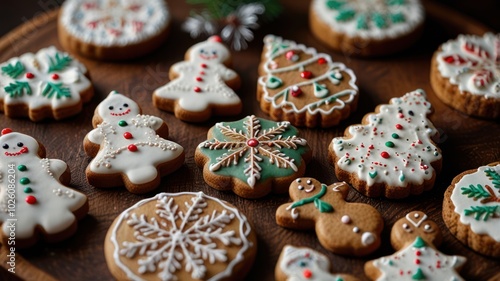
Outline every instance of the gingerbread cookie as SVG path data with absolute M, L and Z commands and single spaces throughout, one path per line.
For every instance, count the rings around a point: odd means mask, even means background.
M 330 251 L 339 254 L 358 256 L 368 255 L 377 249 L 381 244 L 380 236 L 384 223 L 380 213 L 374 208 L 367 204 L 345 202 L 350 187 L 344 182 L 340 182 L 327 186 L 312 178 L 298 178 L 290 184 L 289 193 L 293 202 L 282 205 L 276 211 L 276 223 L 283 227 L 302 230 L 314 229 L 321 245 Z
M 62 5 L 58 20 L 58 29 L 59 41 L 64 48 L 93 59 L 118 60 L 134 58 L 148 53 L 160 46 L 167 36 L 171 19 L 170 13 L 164 0 L 103 0 L 99 1 L 93 0 L 67 0 Z
M 407 48 L 417 41 L 423 30 L 423 25 L 425 18 L 424 9 L 419 0 L 385 0 L 369 1 L 347 0 L 312 0 L 309 18 L 311 31 L 319 40 L 335 50 L 339 51 L 348 56 L 376 56 L 390 54 Z
M 71 179 L 70 170 L 66 163 L 61 160 L 45 158 L 45 148 L 33 138 L 27 135 L 15 132 L 10 129 L 3 129 L 0 138 L 1 151 L 0 156 L 0 222 L 2 226 L 1 236 L 3 245 L 9 247 L 23 248 L 34 245 L 41 238 L 48 242 L 56 242 L 67 238 L 75 233 L 77 229 L 77 221 L 86 215 L 89 208 L 87 198 L 84 194 L 67 187 Z
M 208 185 L 218 190 L 231 190 L 238 195 L 245 198 L 261 198 L 271 192 L 278 193 L 285 193 L 291 181 L 297 177 L 304 175 L 306 166 L 312 156 L 312 152 L 305 139 L 298 137 L 298 131 L 288 122 L 282 122 L 278 123 L 256 117 L 252 115 L 238 121 L 217 123 L 208 133 L 207 140 L 201 143 L 196 150 L 195 155 L 196 164 L 203 169 L 203 176 Z
M 184 280 L 242 280 L 249 271 L 255 258 L 257 247 L 257 238 L 247 218 L 237 209 L 233 205 L 202 193 L 183 192 L 174 194 L 161 193 L 152 198 L 145 199 L 126 210 L 115 219 L 108 232 L 105 241 L 105 255 L 109 270 L 117 280 Z
M 445 193 L 443 204 L 443 219 L 452 234 L 463 243 L 474 250 L 483 254 L 497 258 L 500 256 L 500 162 L 494 163 L 464 172 L 455 177 Z
M 391 243 L 397 251 L 395 254 L 370 261 L 365 264 L 365 273 L 372 280 L 426 280 L 430 281 L 434 280 L 438 281 L 447 280 L 463 280 L 457 273 L 465 263 L 466 258 L 459 256 L 449 256 L 442 253 L 436 249 L 441 243 L 442 239 L 442 235 L 440 230 L 435 222 L 429 219 L 425 213 L 418 211 L 414 211 L 409 213 L 394 224 L 391 233 Z
M 240 79 L 237 73 L 229 68 L 231 61 L 231 55 L 228 49 L 222 42 L 221 38 L 217 36 L 213 36 L 208 39 L 195 45 L 188 49 L 185 56 L 185 61 L 174 64 L 170 69 L 169 76 L 171 81 L 167 84 L 155 90 L 153 94 L 153 104 L 160 109 L 174 113 L 177 118 L 185 121 L 196 122 L 202 122 L 208 120 L 212 115 L 225 116 L 238 115 L 242 109 L 242 104 L 240 99 L 233 90 L 239 88 L 240 84 Z
M 406 94 L 400 98 L 394 98 L 390 100 L 390 104 L 380 105 L 376 108 L 376 112 L 365 115 L 361 125 L 351 125 L 345 131 L 345 137 L 334 138 L 329 148 L 330 157 L 335 165 L 335 172 L 338 180 L 346 181 L 363 194 L 370 197 L 384 196 L 393 199 L 397 199 L 419 194 L 433 187 L 436 175 L 440 171 L 442 163 L 441 151 L 430 138 L 438 137 L 438 132 L 427 117 L 431 110 L 431 105 L 426 99 L 425 93 L 420 89 Z
M 337 274 L 333 275 L 329 273 L 330 269 L 330 262 L 326 256 L 309 248 L 303 247 L 297 247 L 286 245 L 282 251 L 275 270 L 275 275 L 276 281 L 311 281 L 315 280 L 320 281 L 326 280 L 335 281 L 357 281 L 360 280 L 348 274 Z
M 93 120 L 94 129 L 85 136 L 84 147 L 87 154 L 94 158 L 87 167 L 86 172 L 87 180 L 91 185 L 104 188 L 124 185 L 131 193 L 146 193 L 156 188 L 160 183 L 161 177 L 178 169 L 184 162 L 184 149 L 179 145 L 165 139 L 168 135 L 168 128 L 162 119 L 154 116 L 142 115 L 139 105 L 132 100 L 119 93 L 113 91 L 96 108 Z
M 272 119 L 279 121 L 288 121 L 295 126 L 320 127 L 330 127 L 336 125 L 342 120 L 347 118 L 351 112 L 356 109 L 358 98 L 358 89 L 355 83 L 356 77 L 351 69 L 347 68 L 344 64 L 332 61 L 329 55 L 322 53 L 318 54 L 316 50 L 295 42 L 272 35 L 267 35 L 264 39 L 264 48 L 260 65 L 257 95 L 262 110 L 270 115 Z
M 39 50 L 36 54 L 30 53 L 23 54 L 19 57 L 12 58 L 6 62 L 0 64 L 0 112 L 4 112 L 6 116 L 15 118 L 28 117 L 33 121 L 40 121 L 47 118 L 62 119 L 81 113 L 83 103 L 89 102 L 94 93 L 93 87 L 90 81 L 88 72 L 84 65 L 65 53 L 58 51 L 54 46 Z
M 436 95 L 446 104 L 464 113 L 469 115 L 487 118 L 496 118 L 500 117 L 500 71 L 500 34 L 487 33 L 482 36 L 470 35 L 460 35 L 456 40 L 450 40 L 442 45 L 434 54 L 431 65 L 431 84 Z

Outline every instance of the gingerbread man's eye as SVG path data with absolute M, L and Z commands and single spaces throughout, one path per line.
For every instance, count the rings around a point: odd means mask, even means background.
M 109 106 L 108 108 L 109 110 L 113 110 L 115 108 L 113 106 Z
M 312 181 L 311 180 L 307 180 L 306 184 L 307 183 L 309 185 L 313 184 L 312 183 Z
M 428 232 L 433 232 L 433 230 L 434 230 L 430 224 L 425 224 L 424 227 L 424 231 L 430 233 Z
M 299 190 L 303 190 L 305 188 L 301 185 L 297 185 L 299 186 L 297 187 Z
M 18 142 L 17 145 L 19 147 L 23 147 L 24 145 L 22 142 Z
M 4 148 L 2 149 L 8 149 L 9 147 L 9 145 L 8 144 L 4 144 L 2 147 Z
M 300 179 L 296 179 L 297 184 L 298 183 L 301 183 L 301 179 L 299 178 Z
M 412 229 L 411 228 L 408 224 L 404 223 L 402 226 L 405 231 L 409 233 L 412 233 Z
M 124 102 L 123 107 L 127 108 L 129 106 L 126 102 L 125 104 Z

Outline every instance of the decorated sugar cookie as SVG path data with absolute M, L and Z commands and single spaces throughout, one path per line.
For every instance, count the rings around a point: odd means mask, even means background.
M 425 213 L 418 211 L 412 211 L 396 222 L 391 231 L 391 242 L 397 252 L 392 255 L 370 261 L 365 264 L 365 273 L 372 280 L 384 281 L 395 280 L 401 281 L 406 280 L 410 281 L 415 280 L 441 281 L 446 280 L 463 280 L 457 272 L 460 270 L 466 261 L 466 258 L 459 256 L 449 256 L 442 253 L 436 249 L 441 243 L 442 239 L 442 235 L 440 230 L 435 222 L 429 219 Z
M 443 218 L 451 233 L 459 240 L 474 250 L 483 254 L 497 258 L 500 256 L 500 162 L 496 162 L 488 165 L 464 172 L 455 177 L 445 193 L 443 205 Z
M 379 247 L 381 242 L 380 237 L 383 227 L 383 220 L 379 212 L 368 204 L 345 202 L 350 187 L 344 182 L 335 183 L 329 186 L 322 184 L 313 178 L 298 178 L 290 184 L 289 193 L 293 202 L 282 205 L 276 210 L 276 221 L 278 225 L 288 228 L 302 230 L 315 229 L 319 242 L 328 250 L 338 254 L 357 256 L 368 255 Z
M 273 35 L 267 35 L 264 39 L 264 47 L 261 64 L 260 63 L 257 97 L 262 110 L 270 115 L 272 119 L 279 121 L 288 121 L 295 126 L 320 127 L 330 127 L 336 125 L 342 120 L 348 117 L 350 113 L 356 109 L 358 98 L 358 89 L 355 83 L 356 77 L 351 69 L 347 68 L 344 64 L 332 61 L 330 55 L 319 53 L 314 49 Z
M 238 115 L 242 109 L 242 104 L 240 99 L 233 90 L 239 88 L 240 84 L 240 79 L 237 73 L 228 67 L 231 63 L 231 55 L 228 49 L 222 42 L 221 38 L 217 36 L 212 36 L 207 40 L 194 45 L 186 53 L 185 61 L 174 64 L 170 69 L 169 77 L 171 81 L 165 85 L 155 90 L 153 94 L 153 102 L 156 107 L 170 112 L 174 112 L 175 116 L 181 120 L 193 122 L 202 122 L 208 120 L 212 115 L 225 116 Z
M 89 206 L 85 195 L 68 187 L 71 180 L 70 170 L 66 163 L 61 160 L 45 158 L 45 148 L 33 138 L 25 134 L 14 132 L 10 129 L 3 129 L 0 138 L 0 222 L 2 226 L 1 236 L 4 246 L 8 245 L 23 248 L 33 245 L 41 238 L 48 242 L 56 242 L 67 238 L 75 233 L 77 228 L 77 221 L 87 214 Z
M 320 281 L 326 280 L 335 281 L 357 281 L 358 279 L 350 275 L 344 274 L 333 274 L 329 273 L 330 263 L 326 256 L 309 248 L 303 247 L 297 247 L 286 245 L 282 251 L 275 270 L 275 277 L 277 281 L 311 281 L 315 280 Z
M 460 35 L 457 39 L 451 40 L 445 43 L 435 52 L 432 60 L 431 73 L 431 84 L 436 95 L 446 104 L 466 114 L 474 116 L 489 118 L 500 118 L 500 34 L 487 33 L 482 36 L 470 35 Z
M 305 174 L 306 164 L 310 160 L 312 152 L 305 139 L 298 137 L 298 131 L 288 122 L 275 122 L 259 118 L 252 115 L 238 121 L 217 123 L 208 133 L 207 140 L 201 143 L 196 150 L 195 155 L 196 164 L 203 169 L 203 176 L 208 185 L 219 190 L 231 190 L 239 196 L 247 198 L 257 198 L 265 196 L 271 192 L 278 193 L 285 193 L 290 182 L 297 177 Z
M 52 46 L 39 50 L 36 54 L 27 53 L 0 64 L 0 112 L 4 112 L 6 116 L 15 118 L 28 117 L 33 121 L 39 121 L 49 118 L 59 120 L 81 113 L 83 103 L 90 101 L 94 93 L 93 87 L 88 77 L 89 74 L 85 66 L 66 53 L 61 52 Z
M 257 249 L 257 238 L 247 218 L 237 209 L 233 205 L 202 193 L 183 192 L 174 194 L 164 193 L 158 194 L 154 197 L 143 200 L 126 210 L 116 218 L 108 231 L 105 242 L 105 254 L 108 267 L 113 275 L 118 280 L 159 280 L 166 281 L 181 280 L 185 281 L 194 280 L 243 280 L 245 275 L 249 272 L 255 257 Z
M 125 186 L 131 193 L 145 193 L 154 189 L 159 185 L 161 177 L 178 169 L 184 163 L 184 149 L 176 143 L 165 139 L 168 135 L 168 128 L 162 119 L 154 116 L 142 115 L 139 105 L 129 98 L 113 91 L 96 108 L 93 120 L 94 129 L 85 136 L 84 145 L 86 153 L 93 158 L 86 170 L 87 181 L 92 185 L 101 188 L 120 186 Z
M 165 0 L 66 0 L 62 5 L 58 21 L 58 29 L 59 41 L 64 48 L 90 58 L 112 60 L 127 59 L 142 56 L 160 46 L 168 34 L 171 17 Z
M 363 194 L 370 197 L 384 196 L 388 198 L 396 199 L 418 194 L 432 188 L 437 174 L 441 168 L 442 158 L 440 150 L 431 139 L 439 134 L 427 116 L 431 111 L 431 105 L 426 99 L 425 93 L 420 89 L 406 94 L 402 97 L 390 99 L 390 104 L 381 105 L 376 108 L 376 112 L 365 115 L 360 125 L 349 126 L 345 131 L 345 137 L 338 137 L 333 139 L 329 148 L 331 158 L 335 167 L 335 172 L 338 179 L 346 181 Z
M 354 0 L 313 0 L 310 7 L 309 21 L 312 33 L 321 41 L 333 49 L 341 52 L 345 55 L 366 56 L 374 56 L 390 54 L 404 49 L 412 45 L 421 36 L 425 16 L 423 7 L 420 0 L 378 0 L 374 1 Z

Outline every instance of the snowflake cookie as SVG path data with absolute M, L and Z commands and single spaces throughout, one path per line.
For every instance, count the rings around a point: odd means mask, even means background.
M 378 211 L 370 205 L 362 203 L 351 203 L 345 201 L 350 188 L 345 182 L 338 182 L 328 186 L 312 178 L 298 178 L 290 184 L 289 193 L 293 202 L 281 205 L 276 212 L 276 221 L 278 225 L 288 228 L 302 230 L 314 229 L 321 245 L 328 250 L 337 254 L 360 256 L 368 255 L 377 249 L 381 242 L 380 236 L 384 223 L 382 217 Z
M 451 233 L 459 240 L 474 250 L 488 256 L 500 258 L 500 162 L 494 163 L 464 172 L 455 177 L 445 193 L 443 205 L 443 218 Z
M 9 117 L 28 117 L 33 121 L 39 121 L 48 118 L 59 120 L 81 113 L 83 103 L 89 102 L 94 93 L 93 87 L 89 78 L 89 74 L 85 66 L 66 53 L 58 51 L 54 46 L 39 50 L 36 54 L 27 53 L 0 64 L 0 111 Z
M 381 105 L 376 108 L 376 112 L 365 115 L 361 124 L 349 126 L 345 131 L 345 137 L 337 137 L 333 139 L 329 147 L 330 157 L 333 161 L 337 178 L 346 181 L 363 194 L 370 197 L 384 196 L 388 198 L 397 199 L 419 194 L 433 187 L 436 175 L 440 171 L 442 163 L 441 151 L 435 144 L 431 138 L 436 138 L 439 134 L 431 122 L 426 116 L 431 113 L 431 105 L 426 99 L 425 93 L 420 89 L 406 94 L 402 97 L 390 99 L 390 104 Z
M 442 253 L 435 248 L 441 244 L 442 238 L 442 234 L 436 223 L 428 218 L 425 213 L 418 211 L 413 211 L 397 221 L 392 228 L 391 235 L 391 243 L 397 252 L 392 255 L 380 258 L 370 261 L 365 264 L 365 273 L 371 280 L 384 281 L 402 281 L 406 280 L 411 281 L 417 280 L 438 281 L 449 280 L 456 281 L 463 280 L 457 273 L 462 267 L 466 261 L 466 258 L 459 256 L 449 256 Z
M 108 232 L 105 241 L 105 254 L 108 267 L 113 275 L 118 280 L 159 280 L 163 281 L 180 280 L 184 281 L 195 280 L 243 280 L 253 264 L 257 248 L 257 238 L 246 217 L 237 209 L 233 205 L 202 193 L 183 192 L 174 194 L 164 193 L 158 194 L 154 197 L 142 200 L 125 211 L 115 219 Z
M 500 117 L 500 34 L 487 33 L 482 36 L 470 35 L 460 35 L 457 39 L 451 40 L 443 44 L 435 53 L 432 60 L 431 71 L 431 84 L 436 95 L 446 104 L 466 114 L 474 116 L 489 118 L 496 118 Z
M 319 127 L 330 127 L 336 125 L 342 120 L 347 118 L 351 112 L 356 109 L 358 98 L 358 89 L 355 83 L 356 77 L 351 69 L 347 68 L 344 64 L 332 61 L 329 55 L 322 53 L 318 53 L 315 49 L 307 47 L 301 44 L 272 35 L 267 35 L 264 39 L 264 48 L 259 71 L 257 98 L 263 111 L 269 114 L 273 120 L 285 120 L 296 126 Z
M 171 17 L 170 13 L 164 0 L 67 0 L 62 5 L 58 21 L 58 29 L 59 41 L 64 48 L 90 58 L 110 60 L 118 60 L 138 57 L 150 52 L 160 46 L 168 34 Z
M 208 140 L 201 143 L 196 150 L 195 155 L 196 164 L 203 169 L 203 176 L 208 185 L 219 190 L 231 190 L 238 195 L 245 198 L 261 198 L 271 192 L 278 193 L 285 193 L 290 182 L 295 178 L 305 174 L 306 164 L 313 154 L 306 140 L 297 136 L 298 132 L 289 122 L 275 122 L 259 118 L 252 115 L 238 121 L 217 123 L 208 133 Z
M 23 248 L 33 245 L 41 238 L 48 242 L 56 242 L 67 238 L 75 233 L 77 229 L 77 221 L 86 215 L 89 208 L 87 198 L 84 194 L 67 187 L 71 180 L 70 170 L 66 163 L 61 160 L 45 158 L 45 148 L 33 138 L 27 135 L 15 132 L 10 129 L 3 129 L 0 138 L 0 202 L 0 222 L 2 226 L 1 236 L 5 247 L 15 241 L 15 247 Z
M 186 59 L 173 65 L 170 69 L 169 76 L 171 81 L 165 85 L 155 90 L 153 94 L 153 104 L 160 109 L 174 113 L 177 118 L 181 120 L 193 122 L 202 122 L 208 120 L 212 115 L 225 116 L 238 115 L 242 109 L 242 104 L 240 99 L 233 90 L 239 88 L 240 84 L 240 79 L 237 73 L 228 67 L 231 63 L 231 55 L 228 49 L 222 42 L 220 37 L 216 36 L 212 36 L 207 40 L 194 45 L 186 53 Z
M 334 281 L 358 281 L 359 279 L 347 274 L 334 274 L 329 273 L 330 269 L 330 263 L 327 257 L 319 252 L 305 247 L 297 247 L 286 245 L 283 249 L 276 266 L 275 275 L 276 281 L 327 281 L 325 280 Z
M 94 129 L 86 135 L 84 142 L 84 147 L 87 154 L 94 158 L 87 167 L 86 172 L 87 180 L 91 185 L 104 188 L 124 185 L 131 193 L 146 193 L 156 188 L 160 183 L 161 177 L 178 169 L 184 162 L 184 149 L 178 144 L 165 139 L 168 135 L 168 128 L 162 119 L 154 116 L 142 115 L 139 105 L 129 98 L 113 91 L 96 108 L 93 120 Z
M 374 56 L 390 54 L 404 49 L 412 45 L 421 35 L 425 18 L 424 9 L 420 0 L 315 0 L 311 2 L 309 19 L 312 33 L 321 41 L 336 51 L 342 51 L 345 55 L 368 56 Z

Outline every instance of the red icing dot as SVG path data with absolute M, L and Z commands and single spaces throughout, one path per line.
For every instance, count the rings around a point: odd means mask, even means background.
M 308 71 L 302 71 L 300 74 L 301 77 L 305 79 L 308 79 L 312 77 L 312 72 Z
M 301 95 L 302 94 L 302 90 L 297 86 L 293 86 L 291 89 L 291 94 L 293 97 L 297 97 Z
M 418 259 L 415 259 L 415 264 L 417 264 L 417 265 L 421 263 L 422 262 Z
M 196 81 L 200 82 L 204 80 L 203 79 L 202 77 L 196 77 Z
M 421 252 L 417 250 L 415 253 L 417 256 L 421 256 Z
M 199 75 L 200 74 L 201 75 L 205 75 L 205 72 L 204 71 L 200 71 Z
M 295 54 L 294 51 L 289 51 L 285 53 L 285 55 L 286 59 L 291 60 Z
M 123 135 L 125 139 L 130 139 L 134 136 L 129 132 L 125 132 Z
M 259 141 L 256 139 L 250 139 L 247 141 L 247 145 L 249 145 L 251 147 L 257 147 L 255 146 L 259 145 Z
M 29 72 L 27 73 L 26 74 L 26 78 L 31 79 L 35 77 L 33 73 Z
M 389 153 L 385 151 L 381 152 L 380 156 L 381 154 L 381 158 L 382 157 L 386 159 L 390 157 Z
M 195 86 L 193 89 L 195 93 L 196 91 L 198 93 L 202 91 L 203 90 L 199 87 Z
M 136 145 L 132 144 L 131 143 L 128 147 L 127 146 L 128 150 L 132 152 L 136 152 L 138 149 Z
M 3 130 L 2 128 L 1 135 L 5 135 L 11 133 L 12 131 L 12 129 L 8 128 L 4 128 Z
M 207 65 L 203 63 L 204 64 L 199 65 L 203 68 L 207 68 Z
M 58 74 L 54 74 L 50 77 L 54 80 L 58 80 L 60 78 Z
M 374 149 L 374 147 L 375 146 L 371 145 L 370 144 L 369 149 Z
M 36 197 L 35 197 L 31 195 L 30 195 L 26 197 L 25 200 L 28 204 L 35 204 L 37 201 Z
M 396 124 L 395 127 L 396 125 L 396 129 L 400 130 L 404 128 L 403 127 L 401 124 Z
M 306 279 L 310 279 L 312 276 L 312 272 L 308 269 L 304 269 L 303 271 L 303 275 Z
M 317 64 L 325 64 L 327 62 L 325 58 L 319 58 L 317 62 L 319 63 Z

